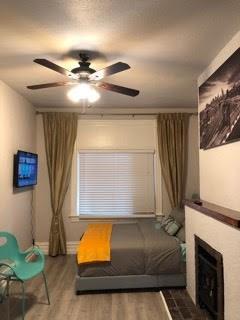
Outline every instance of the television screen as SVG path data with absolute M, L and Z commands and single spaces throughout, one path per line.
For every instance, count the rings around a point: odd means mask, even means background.
M 38 159 L 38 155 L 33 153 L 22 151 L 17 151 L 19 152 L 15 155 L 14 168 L 14 187 L 18 188 L 32 186 L 37 184 L 37 177 Z

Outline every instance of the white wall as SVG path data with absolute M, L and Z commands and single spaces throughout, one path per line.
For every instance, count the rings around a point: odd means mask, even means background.
M 118 120 L 79 120 L 77 141 L 73 167 L 76 167 L 77 150 L 148 150 L 155 151 L 154 161 L 155 159 L 155 176 L 156 212 L 161 214 L 162 210 L 161 183 L 160 165 L 158 153 L 157 124 L 155 119 L 141 120 Z M 76 198 L 72 194 L 76 192 L 76 181 L 73 181 L 71 194 L 72 196 L 72 202 L 76 202 Z M 74 205 L 72 205 L 73 210 L 76 210 Z M 76 214 L 75 212 L 71 212 L 72 214 Z
M 193 193 L 198 194 L 199 194 L 199 159 L 198 138 L 198 117 L 196 116 L 191 116 L 190 119 L 189 123 L 188 142 L 188 165 L 187 169 L 186 186 L 186 198 L 189 199 L 191 198 Z
M 152 119 L 118 120 L 106 120 L 79 120 L 78 137 L 78 149 L 120 149 L 125 150 L 130 149 L 147 149 L 156 150 L 156 162 L 157 166 L 156 171 L 156 212 L 168 212 L 168 201 L 165 190 L 161 186 L 160 166 L 157 148 L 157 141 L 156 120 Z M 37 151 L 39 155 L 39 174 L 38 185 L 36 189 L 36 238 L 38 242 L 47 242 L 48 240 L 51 217 L 50 195 L 46 160 L 42 118 L 39 114 L 37 117 Z M 187 195 L 190 196 L 194 192 L 199 192 L 198 177 L 198 163 L 197 132 L 197 118 L 193 116 L 190 121 L 189 142 L 189 166 L 187 184 Z M 67 241 L 77 241 L 85 229 L 87 222 L 82 221 L 78 222 L 72 222 L 68 217 L 73 213 L 71 207 L 71 190 L 69 190 L 64 204 L 63 213 L 67 236 Z
M 240 290 L 240 281 L 238 281 L 240 265 L 240 256 L 239 252 L 240 242 L 240 231 L 236 229 L 216 220 L 186 206 L 186 231 L 187 253 L 187 289 L 192 299 L 195 301 L 195 254 L 194 235 L 197 235 L 215 249 L 223 254 L 224 274 L 224 297 L 225 319 L 230 320 L 236 320 L 240 319 L 240 307 L 238 298 Z M 240 163 L 239 159 L 240 151 L 240 141 L 206 150 L 199 150 L 200 182 L 200 195 L 203 200 L 235 210 L 240 210 L 240 196 L 239 192 L 240 170 Z M 239 48 L 240 42 L 240 31 L 234 37 L 224 48 L 201 75 L 198 80 L 199 87 L 203 83 Z
M 196 291 L 195 282 L 195 248 L 194 235 L 196 235 L 206 242 L 212 247 L 223 255 L 224 287 L 224 296 L 225 320 L 240 320 L 240 306 L 239 301 L 240 283 L 239 279 L 240 261 L 240 254 L 239 250 L 240 246 L 240 234 L 239 230 L 205 215 L 191 208 L 187 207 L 185 208 L 186 216 L 186 230 L 187 252 L 187 289 L 194 302 L 196 302 L 195 289 Z
M 200 150 L 199 158 L 200 164 L 200 194 L 202 199 L 235 210 L 240 210 L 240 183 L 239 185 L 240 177 L 240 163 L 239 159 L 240 153 L 240 142 L 236 142 L 208 150 Z M 229 56 L 231 56 L 240 45 L 240 31 L 234 37 L 223 49 L 206 70 L 202 74 L 199 78 L 199 86 L 226 61 Z
M 0 81 L 0 144 L 1 148 L 0 155 L 0 197 L 1 201 L 0 210 L 0 230 L 8 231 L 14 234 L 19 241 L 21 247 L 25 248 L 29 247 L 31 243 L 30 222 L 31 191 L 17 192 L 13 192 L 13 159 L 14 155 L 18 150 L 35 151 L 35 111 L 32 105 L 26 100 L 5 84 Z
M 76 150 L 83 150 L 112 149 L 110 150 L 119 149 L 123 150 L 142 149 L 155 150 L 157 147 L 156 125 L 156 120 L 79 120 Z M 39 175 L 38 184 L 36 188 L 36 234 L 37 241 L 44 242 L 48 241 L 51 218 L 50 194 L 49 187 L 45 148 L 42 118 L 39 114 L 37 118 L 37 150 L 39 157 Z M 67 241 L 78 241 L 88 222 L 82 221 L 74 222 L 68 217 L 74 214 L 72 202 L 74 197 L 71 191 L 75 188 L 71 185 L 64 204 L 63 210 L 63 214 L 67 237 Z M 157 212 L 161 212 L 161 184 L 159 172 L 159 165 L 158 152 L 157 155 L 157 170 L 159 179 L 156 179 L 156 194 L 160 195 L 156 199 Z

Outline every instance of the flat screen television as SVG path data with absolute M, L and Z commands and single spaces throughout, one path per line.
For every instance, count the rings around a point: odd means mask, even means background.
M 14 157 L 14 179 L 13 183 L 15 188 L 21 188 L 33 186 L 37 184 L 38 159 L 38 155 L 33 153 L 28 152 L 19 150 L 15 156 Z

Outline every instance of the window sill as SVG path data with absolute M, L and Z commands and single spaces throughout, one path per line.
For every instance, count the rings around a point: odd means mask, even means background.
M 69 218 L 71 222 L 90 221 L 99 221 L 120 220 L 137 219 L 150 218 L 154 218 L 156 214 L 152 213 L 148 213 L 150 214 L 138 214 L 117 216 L 111 216 L 87 215 L 82 215 L 76 216 L 78 215 L 73 215 L 69 216 Z

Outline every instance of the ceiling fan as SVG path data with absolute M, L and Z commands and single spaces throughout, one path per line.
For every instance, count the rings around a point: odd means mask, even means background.
M 131 68 L 128 64 L 122 62 L 118 62 L 107 67 L 97 71 L 91 68 L 90 67 L 89 56 L 84 53 L 79 53 L 80 58 L 79 67 L 74 68 L 70 71 L 46 59 L 35 59 L 34 62 L 68 77 L 72 80 L 68 81 L 63 81 L 59 82 L 49 83 L 27 86 L 27 88 L 32 90 L 49 88 L 61 86 L 69 86 L 82 84 L 89 87 L 89 85 L 94 86 L 125 95 L 133 97 L 137 96 L 139 93 L 139 91 L 134 89 L 129 88 L 101 81 L 105 77 L 121 72 Z

